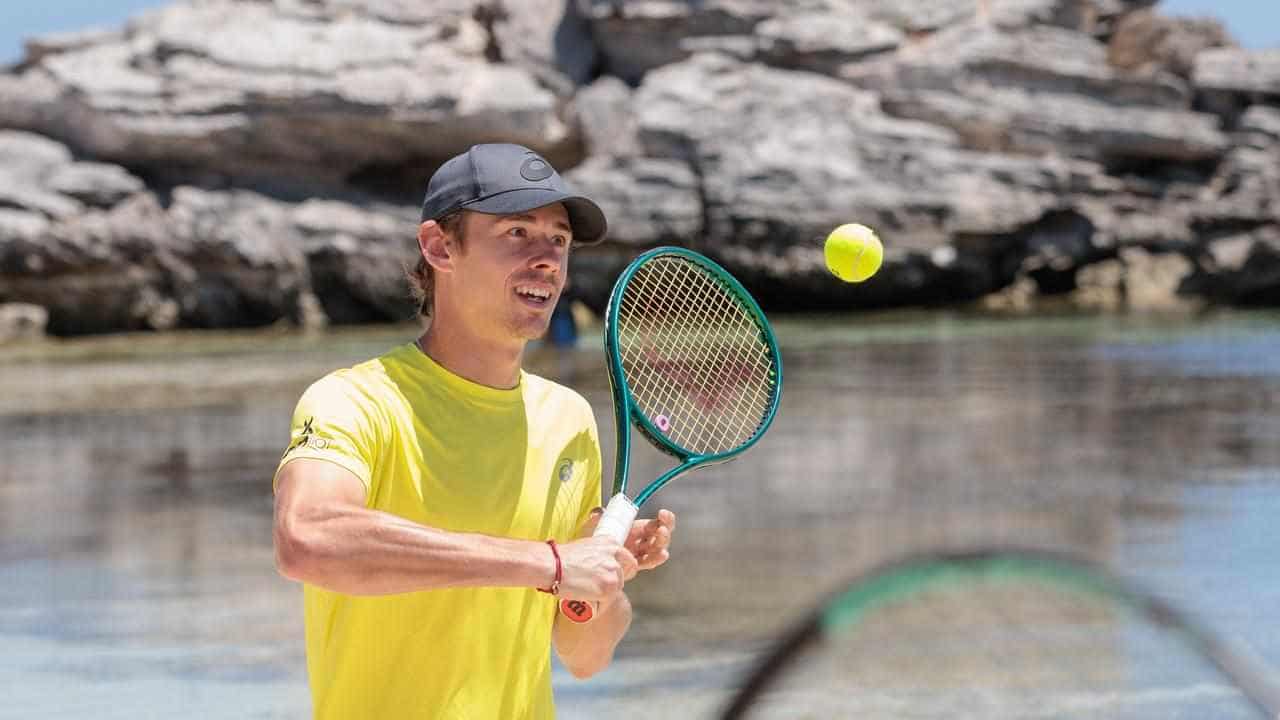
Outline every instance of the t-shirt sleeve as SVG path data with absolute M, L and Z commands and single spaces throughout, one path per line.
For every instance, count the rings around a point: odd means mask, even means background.
M 338 374 L 330 374 L 313 384 L 303 393 L 293 412 L 289 443 L 279 463 L 273 483 L 274 488 L 281 469 L 290 461 L 303 458 L 327 461 L 347 469 L 364 483 L 367 498 L 371 485 L 371 469 L 374 465 L 379 445 L 376 407 L 352 382 Z

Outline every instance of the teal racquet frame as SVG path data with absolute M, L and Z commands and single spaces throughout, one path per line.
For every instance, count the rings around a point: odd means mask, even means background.
M 780 402 L 782 385 L 782 361 L 775 335 L 760 307 L 740 283 L 722 267 L 698 253 L 678 247 L 659 247 L 641 254 L 626 267 L 614 285 L 605 313 L 604 334 L 608 374 L 614 403 L 616 440 L 614 491 L 593 535 L 606 535 L 621 543 L 625 541 L 640 506 L 675 477 L 694 468 L 728 461 L 753 446 L 771 425 Z M 758 335 L 752 338 L 754 347 L 767 349 L 770 375 L 763 413 L 751 434 L 744 440 L 729 448 L 715 452 L 696 452 L 678 443 L 653 423 L 633 399 L 623 362 L 620 334 L 620 316 L 624 295 L 633 278 L 647 265 L 663 258 L 677 258 L 682 264 L 696 266 L 702 280 L 718 286 L 742 313 L 737 318 L 735 328 L 751 339 L 750 326 L 744 326 L 742 314 L 748 316 Z M 647 485 L 632 502 L 625 494 L 630 470 L 631 428 L 632 423 L 659 450 L 676 458 L 680 462 Z M 573 623 L 586 623 L 595 616 L 595 603 L 562 597 L 560 611 Z M 707 329 L 713 331 L 724 328 L 713 320 L 706 322 Z M 698 302 L 702 298 L 676 298 L 674 302 Z M 717 295 L 714 300 L 725 302 L 725 295 Z
M 1249 650 L 1220 636 L 1175 606 L 1088 559 L 1064 552 L 1004 547 L 989 547 L 913 555 L 890 561 L 857 576 L 836 593 L 824 599 L 782 635 L 746 677 L 720 716 L 720 720 L 738 720 L 752 716 L 756 701 L 781 682 L 799 658 L 841 634 L 854 631 L 864 617 L 883 607 L 890 607 L 931 588 L 1030 578 L 1087 597 L 1108 599 L 1146 621 L 1213 666 L 1266 717 L 1280 718 L 1280 689 L 1269 666 Z
M 783 377 L 781 356 L 775 335 L 760 307 L 738 280 L 722 267 L 699 253 L 683 248 L 666 246 L 649 250 L 633 260 L 619 277 L 610 295 L 604 322 L 604 338 L 610 384 L 614 401 L 617 450 L 615 459 L 614 494 L 625 493 L 630 466 L 630 426 L 632 422 L 656 448 L 682 461 L 654 480 L 635 497 L 634 504 L 640 506 L 675 477 L 690 469 L 730 460 L 755 444 L 771 425 L 780 401 Z M 630 390 L 626 383 L 621 357 L 619 335 L 619 314 L 622 295 L 630 280 L 644 264 L 659 256 L 676 256 L 698 265 L 717 279 L 753 315 L 771 354 L 776 377 L 772 385 L 768 411 L 756 431 L 747 441 L 725 452 L 709 454 L 694 453 L 671 440 L 650 421 L 632 402 Z

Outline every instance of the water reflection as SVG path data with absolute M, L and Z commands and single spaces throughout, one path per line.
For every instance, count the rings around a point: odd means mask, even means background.
M 1275 505 L 1280 449 L 1275 405 L 1280 369 L 1256 357 L 1280 358 L 1280 325 L 1266 315 L 1230 315 L 1208 320 L 1081 319 L 1002 321 L 924 315 L 863 322 L 794 320 L 780 324 L 787 380 L 783 406 L 770 434 L 744 459 L 682 477 L 653 499 L 681 515 L 674 562 L 629 586 L 638 617 L 613 669 L 587 684 L 556 676 L 562 717 L 585 717 L 606 709 L 617 717 L 640 716 L 656 698 L 679 699 L 685 717 L 714 709 L 754 654 L 799 611 L 852 573 L 914 549 L 992 542 L 1079 550 L 1180 591 L 1216 573 L 1211 559 L 1258 503 Z M 102 340 L 0 353 L 0 639 L 7 649 L 0 666 L 21 716 L 70 717 L 101 706 L 125 716 L 300 717 L 306 714 L 299 591 L 275 575 L 271 565 L 269 476 L 286 441 L 287 418 L 299 391 L 326 370 L 370 357 L 412 335 L 405 328 L 322 335 L 201 335 L 182 345 L 167 339 Z M 610 459 L 612 414 L 598 346 L 573 351 L 534 350 L 531 367 L 580 389 L 595 406 Z M 1280 595 L 1276 575 L 1261 565 L 1232 575 L 1233 586 L 1187 599 L 1224 617 L 1229 631 L 1269 626 L 1265 608 L 1251 605 L 1250 595 Z M 633 471 L 640 482 L 668 467 L 668 458 L 639 446 Z M 1250 521 L 1249 529 L 1273 548 L 1280 531 Z M 1184 538 L 1194 534 L 1205 549 L 1188 554 Z M 1280 641 L 1258 649 L 1280 662 Z M 1193 533 L 1212 520 L 1219 533 Z

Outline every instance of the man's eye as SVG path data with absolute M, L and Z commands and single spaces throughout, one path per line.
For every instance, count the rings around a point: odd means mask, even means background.
M 568 238 L 562 235 L 555 235 L 553 238 L 554 243 L 558 246 L 563 247 L 569 245 L 570 242 Z
M 510 229 L 508 233 L 516 237 L 522 238 L 527 236 L 527 230 L 523 227 L 519 226 L 515 226 Z

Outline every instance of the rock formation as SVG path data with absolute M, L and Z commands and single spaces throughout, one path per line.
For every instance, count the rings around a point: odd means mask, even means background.
M 1115 0 L 931 0 L 907 5 L 881 0 L 704 0 L 559 0 L 554 5 L 494 0 L 187 0 L 136 17 L 122 28 L 32 39 L 22 61 L 0 73 L 0 310 L 11 326 L 42 325 L 57 334 L 167 328 L 372 322 L 411 318 L 402 268 L 413 259 L 416 203 L 433 168 L 472 143 L 505 139 L 540 150 L 607 209 L 612 227 L 609 242 L 574 257 L 574 293 L 598 309 L 619 266 L 641 248 L 666 243 L 688 244 L 722 261 L 773 309 L 830 309 L 981 302 L 1021 308 L 1055 296 L 1086 307 L 1161 308 L 1199 302 L 1280 305 L 1280 50 L 1240 50 L 1214 21 L 1163 18 L 1150 2 Z M 878 228 L 887 245 L 882 274 L 861 286 L 836 283 L 824 271 L 819 240 L 831 227 L 853 220 Z

